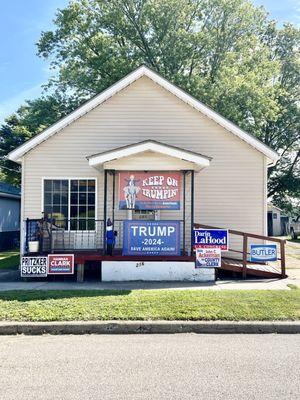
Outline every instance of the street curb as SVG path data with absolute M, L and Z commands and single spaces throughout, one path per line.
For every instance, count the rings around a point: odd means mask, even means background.
M 52 335 L 71 334 L 75 335 L 92 334 L 168 334 L 185 333 L 208 334 L 268 334 L 272 333 L 285 334 L 300 334 L 300 321 L 273 322 L 245 321 L 239 322 L 217 321 L 117 321 L 95 321 L 83 322 L 69 321 L 67 322 L 0 322 L 0 335 L 15 335 L 19 334 L 30 335 L 39 335 L 48 334 Z

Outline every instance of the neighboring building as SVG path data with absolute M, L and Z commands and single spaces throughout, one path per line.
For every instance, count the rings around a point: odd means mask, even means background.
M 282 230 L 281 219 L 281 209 L 271 203 L 268 203 L 268 235 L 271 236 L 279 236 L 283 234 Z
M 20 189 L 13 186 L 4 182 L 0 182 L 0 250 L 4 250 L 12 248 L 16 246 L 19 241 L 20 235 L 20 204 L 21 200 Z
M 290 233 L 289 228 L 289 222 L 290 218 L 288 216 L 284 215 L 283 211 L 278 207 L 271 203 L 268 203 L 268 235 L 271 236 L 278 236 L 287 235 Z
M 29 252 L 28 241 L 38 240 L 36 220 L 47 214 L 47 232 L 42 245 L 44 252 L 70 252 L 75 255 L 75 262 L 81 265 L 84 259 L 83 252 L 90 254 L 90 261 L 96 252 L 102 264 L 102 280 L 133 279 L 212 279 L 211 271 L 195 270 L 191 262 L 191 229 L 195 223 L 234 229 L 263 235 L 267 235 L 267 170 L 278 158 L 278 154 L 256 138 L 244 131 L 150 69 L 142 66 L 9 154 L 9 159 L 22 164 L 22 219 L 24 228 L 22 238 L 22 253 Z M 137 254 L 127 248 L 132 242 L 131 233 L 137 232 L 127 221 L 142 221 L 147 227 L 146 221 L 176 221 L 170 229 L 176 233 L 179 249 L 176 255 L 160 249 L 155 257 L 137 250 Z M 111 219 L 114 228 L 117 232 L 113 257 L 101 254 L 107 243 L 105 228 L 107 218 Z M 231 238 L 231 247 L 241 250 L 242 240 Z M 25 219 L 31 219 L 25 226 Z

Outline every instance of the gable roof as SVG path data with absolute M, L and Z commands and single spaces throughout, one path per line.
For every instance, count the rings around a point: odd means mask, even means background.
M 242 130 L 236 125 L 208 107 L 180 88 L 170 82 L 143 64 L 138 68 L 99 94 L 94 97 L 72 112 L 42 132 L 26 142 L 8 154 L 9 159 L 16 162 L 20 162 L 20 158 L 26 153 L 61 130 L 101 104 L 140 78 L 145 76 L 183 101 L 220 125 L 262 153 L 273 163 L 277 161 L 280 156 L 276 152 L 252 135 Z
M 209 166 L 211 158 L 195 152 L 174 146 L 163 143 L 153 140 L 146 140 L 144 141 L 125 146 L 120 147 L 107 151 L 100 153 L 95 154 L 87 157 L 90 166 L 95 166 L 100 165 L 113 160 L 138 154 L 147 151 L 151 151 L 159 153 L 176 158 L 195 164 L 196 169 L 200 169 Z

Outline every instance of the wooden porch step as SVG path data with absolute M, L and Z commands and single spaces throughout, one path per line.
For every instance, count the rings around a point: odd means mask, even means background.
M 256 277 L 273 278 L 282 278 L 281 271 L 273 265 L 253 263 L 247 262 L 247 266 L 246 271 L 247 275 L 258 276 Z M 243 261 L 229 258 L 222 258 L 222 265 L 221 269 L 234 272 L 242 273 L 243 267 Z

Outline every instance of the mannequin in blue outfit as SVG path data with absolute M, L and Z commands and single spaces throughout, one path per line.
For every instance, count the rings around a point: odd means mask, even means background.
M 106 230 L 106 239 L 107 249 L 106 253 L 111 256 L 112 256 L 114 244 L 115 244 L 115 235 L 113 229 L 113 225 L 110 219 L 110 218 L 107 219 Z

